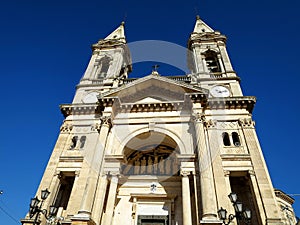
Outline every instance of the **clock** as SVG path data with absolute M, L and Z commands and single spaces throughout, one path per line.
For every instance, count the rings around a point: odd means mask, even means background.
M 97 96 L 100 94 L 97 92 L 91 92 L 86 95 L 85 96 L 82 101 L 85 103 L 96 103 L 98 100 Z
M 229 97 L 230 95 L 230 91 L 228 90 L 229 89 L 223 86 L 215 86 L 210 89 L 210 94 L 214 97 Z

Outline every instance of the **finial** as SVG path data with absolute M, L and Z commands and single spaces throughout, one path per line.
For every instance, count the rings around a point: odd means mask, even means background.
M 124 20 L 123 22 L 122 20 L 121 25 L 124 26 L 125 24 Z
M 198 15 L 196 15 L 196 19 L 199 20 L 200 20 L 200 16 Z

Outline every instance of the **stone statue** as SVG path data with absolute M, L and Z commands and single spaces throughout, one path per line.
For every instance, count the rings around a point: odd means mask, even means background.
M 153 169 L 153 173 L 156 174 L 158 173 L 158 157 L 157 154 L 154 158 Z
M 172 164 L 172 174 L 177 174 L 179 172 L 178 163 L 176 158 L 174 158 Z
M 171 174 L 171 164 L 172 162 L 170 158 L 171 157 L 167 157 L 165 161 L 165 172 L 168 176 L 169 175 Z
M 164 160 L 162 156 L 161 155 L 159 162 L 159 173 L 160 175 L 164 175 L 165 171 L 164 170 Z
M 139 160 L 135 160 L 134 165 L 134 174 L 137 175 L 140 173 L 140 164 L 141 164 Z
M 141 161 L 141 165 L 140 172 L 141 174 L 145 174 L 146 170 L 146 160 L 144 156 L 143 159 Z
M 153 162 L 150 156 L 148 158 L 147 173 L 148 174 L 152 174 L 153 168 L 152 169 L 153 165 Z

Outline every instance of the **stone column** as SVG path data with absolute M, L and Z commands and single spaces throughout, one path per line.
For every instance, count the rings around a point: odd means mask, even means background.
M 94 220 L 96 224 L 100 224 L 102 213 L 103 213 L 104 201 L 107 190 L 107 185 L 108 181 L 107 179 L 107 175 L 101 177 L 100 178 L 97 185 L 97 190 L 94 203 L 95 206 L 93 208 L 93 214 Z
M 205 56 L 201 54 L 201 58 L 203 67 L 203 72 L 208 73 L 209 73 L 209 72 L 206 61 Z
M 220 54 L 217 55 L 219 66 L 220 64 L 221 72 L 224 73 L 225 73 L 225 70 L 222 59 Z
M 79 211 L 79 214 L 85 214 L 90 215 L 91 213 L 95 195 L 96 192 L 97 182 L 99 178 L 100 169 L 101 169 L 103 161 L 103 157 L 105 149 L 105 146 L 108 134 L 110 127 L 110 118 L 108 117 L 103 117 L 102 119 L 101 117 L 102 123 L 102 125 L 100 131 L 99 137 L 97 142 L 89 172 L 89 178 L 88 176 L 86 187 L 86 191 L 84 195 L 81 203 L 81 207 Z
M 183 217 L 183 225 L 192 225 L 192 219 L 191 208 L 190 189 L 189 179 L 188 175 L 190 174 L 190 171 L 181 171 L 182 179 L 182 199 Z
M 109 190 L 106 207 L 105 216 L 105 225 L 111 225 L 112 223 L 114 210 L 115 204 L 116 195 L 118 183 L 118 175 L 114 174 L 113 174 L 111 178 Z
M 217 205 L 216 196 L 212 166 L 211 158 L 210 154 L 210 150 L 208 146 L 207 139 L 205 133 L 204 123 L 207 124 L 204 118 L 198 114 L 195 119 L 195 126 L 197 146 L 198 156 L 199 157 L 200 179 L 201 194 L 202 202 L 202 222 L 204 223 L 207 221 L 214 221 L 218 220 L 217 217 Z

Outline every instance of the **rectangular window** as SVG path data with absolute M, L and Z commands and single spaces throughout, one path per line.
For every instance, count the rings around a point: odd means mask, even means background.
M 253 194 L 253 189 L 252 185 L 251 180 L 248 176 L 230 176 L 230 179 L 231 191 L 236 193 L 238 197 L 238 201 L 242 202 L 243 204 L 243 209 L 247 208 L 251 210 L 252 216 L 251 223 L 249 224 L 256 224 L 258 225 L 262 223 L 258 221 L 262 221 L 258 218 L 258 209 L 257 204 L 254 193 Z
M 57 194 L 55 199 L 54 204 L 57 207 L 63 207 L 64 210 L 66 210 L 69 200 L 74 183 L 75 178 L 75 174 L 73 173 L 62 173 L 60 177 L 60 182 Z

